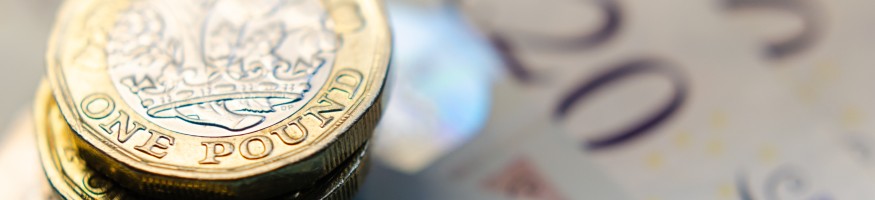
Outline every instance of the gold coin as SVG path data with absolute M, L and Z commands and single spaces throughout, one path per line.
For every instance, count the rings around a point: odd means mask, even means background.
M 92 170 L 80 156 L 77 147 L 72 140 L 75 135 L 63 119 L 51 94 L 48 84 L 43 83 L 36 99 L 35 112 L 37 138 L 43 169 L 56 194 L 63 199 L 143 199 L 142 195 L 138 195 L 118 186 L 117 183 Z M 319 180 L 313 187 L 294 192 L 287 192 L 276 199 L 351 199 L 364 179 L 369 160 L 367 152 L 368 146 L 367 142 L 359 148 L 336 169 L 324 178 Z
M 359 186 L 364 182 L 370 160 L 367 152 L 369 145 L 366 143 L 353 155 L 345 161 L 343 165 L 334 170 L 330 175 L 322 180 L 314 187 L 301 192 L 288 199 L 352 199 L 358 190 Z
M 335 168 L 369 138 L 380 115 L 379 95 L 386 76 L 390 49 L 390 35 L 381 2 L 374 0 L 207 0 L 181 1 L 140 0 L 68 0 L 63 5 L 53 31 L 47 56 L 49 80 L 63 116 L 75 132 L 74 140 L 88 164 L 130 190 L 163 198 L 209 197 L 240 198 L 257 198 L 275 196 L 284 191 L 306 188 Z
M 64 199 L 129 199 L 133 197 L 122 188 L 118 187 L 110 180 L 86 166 L 86 161 L 82 160 L 74 143 L 74 135 L 61 115 L 56 102 L 47 83 L 43 83 L 38 90 L 34 105 L 34 116 L 37 144 L 43 169 L 50 184 L 56 193 Z

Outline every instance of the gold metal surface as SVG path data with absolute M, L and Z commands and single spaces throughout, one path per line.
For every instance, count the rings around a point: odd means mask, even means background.
M 188 109 L 211 104 L 227 108 L 229 104 L 252 105 L 249 99 L 265 99 L 272 103 L 275 98 L 294 98 L 278 88 L 273 92 L 262 89 L 241 89 L 223 93 L 215 85 L 204 86 L 214 91 L 200 92 L 195 89 L 180 91 L 165 89 L 160 92 L 177 92 L 169 95 L 175 98 L 192 94 L 199 98 L 160 100 L 166 104 L 152 108 L 154 98 L 143 93 L 160 81 L 135 76 L 131 79 L 118 79 L 110 73 L 109 63 L 124 63 L 129 61 L 111 61 L 116 38 L 109 33 L 119 28 L 119 19 L 128 19 L 123 15 L 137 5 L 153 1 L 67 0 L 62 7 L 51 37 L 47 57 L 49 81 L 62 115 L 75 134 L 70 140 L 75 142 L 81 156 L 93 168 L 134 192 L 161 198 L 213 197 L 230 198 L 260 198 L 276 196 L 284 192 L 308 188 L 337 167 L 370 137 L 381 112 L 379 96 L 387 71 L 390 48 L 390 34 L 381 1 L 373 0 L 326 0 L 321 2 L 327 19 L 334 22 L 326 26 L 334 31 L 338 40 L 333 62 L 321 70 L 328 70 L 326 82 L 302 96 L 313 95 L 309 101 L 296 103 L 301 108 L 275 123 L 258 130 L 237 129 L 236 124 L 204 122 L 205 118 L 193 117 Z M 239 133 L 212 136 L 208 133 L 195 131 L 207 125 L 224 128 L 224 132 L 243 131 Z M 161 114 L 168 109 L 176 110 L 175 121 L 186 125 L 179 127 L 167 127 L 169 123 L 160 122 L 171 118 Z M 244 73 L 264 71 L 263 65 L 257 65 Z M 122 98 L 133 91 L 141 101 Z M 257 114 L 264 111 L 247 108 L 235 110 Z M 295 68 L 272 68 L 291 70 L 297 69 L 300 59 L 293 62 Z M 186 88 L 198 86 L 181 82 L 179 87 Z M 139 37 L 130 41 L 150 41 L 148 37 Z M 137 87 L 127 91 L 120 85 Z M 240 76 L 226 70 L 217 72 Z M 139 110 L 149 109 L 144 116 Z M 149 65 L 160 63 L 152 59 Z M 131 60 L 135 65 L 142 60 Z M 240 120 L 241 124 L 253 120 Z M 176 27 L 183 30 L 191 27 Z M 278 110 L 284 107 L 269 107 Z
M 73 142 L 75 135 L 66 123 L 59 112 L 57 105 L 46 82 L 39 89 L 35 107 L 36 134 L 43 170 L 56 195 L 64 199 L 142 199 L 143 195 L 138 195 L 121 187 L 114 181 L 109 179 L 87 166 L 87 162 L 81 158 L 76 146 Z M 337 168 L 325 177 L 317 181 L 314 186 L 300 191 L 288 190 L 279 197 L 273 199 L 351 199 L 364 179 L 366 173 L 369 160 L 367 152 L 368 146 L 367 142 L 359 148 Z M 30 196 L 40 195 L 34 199 L 46 199 L 45 195 L 36 191 L 27 191 L 34 194 Z
M 73 142 L 74 134 L 61 116 L 48 84 L 44 81 L 38 89 L 34 105 L 34 119 L 36 131 L 37 144 L 43 169 L 48 180 L 55 192 L 64 199 L 130 199 L 134 197 L 102 175 L 89 168 L 79 155 L 78 149 Z

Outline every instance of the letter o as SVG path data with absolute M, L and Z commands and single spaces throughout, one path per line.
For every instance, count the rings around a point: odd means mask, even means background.
M 239 148 L 241 154 L 244 158 L 251 159 L 257 159 L 265 157 L 270 154 L 273 148 L 272 140 L 265 136 L 257 135 L 248 138 L 242 141 Z M 262 144 L 264 150 L 261 152 L 255 153 L 250 150 L 250 145 L 253 141 L 257 141 Z
M 101 119 L 107 117 L 113 111 L 115 107 L 114 102 L 108 95 L 102 93 L 93 94 L 88 96 L 84 98 L 80 106 L 81 109 L 85 115 L 91 118 L 96 119 Z M 106 106 L 98 105 L 93 105 L 96 103 L 101 101 L 105 101 Z

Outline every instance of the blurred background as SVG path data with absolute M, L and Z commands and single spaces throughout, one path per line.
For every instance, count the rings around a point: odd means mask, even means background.
M 875 105 L 875 20 L 875 1 L 855 0 L 715 0 L 695 1 L 673 0 L 386 0 L 394 37 L 391 91 L 383 118 L 376 130 L 372 151 L 375 158 L 358 199 L 643 199 L 648 200 L 699 199 L 875 199 Z M 5 65 L 0 73 L 0 127 L 6 132 L 27 129 L 28 111 L 40 78 L 45 74 L 44 51 L 59 0 L 0 1 L 0 55 Z M 0 163 L 0 171 L 39 174 L 35 153 L 25 151 L 29 144 L 9 144 L 10 139 L 0 134 L 0 151 L 14 152 L 16 163 Z M 0 193 L 14 192 L 14 182 L 0 182 Z

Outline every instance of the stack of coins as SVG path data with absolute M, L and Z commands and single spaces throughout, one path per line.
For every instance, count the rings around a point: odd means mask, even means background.
M 387 75 L 391 37 L 382 3 L 375 0 L 67 0 L 61 8 L 50 40 L 47 55 L 48 75 L 37 95 L 34 114 L 41 162 L 49 183 L 57 194 L 64 199 L 181 199 L 190 198 L 237 199 L 347 199 L 352 197 L 364 178 L 368 160 L 368 144 L 381 112 L 381 91 Z

